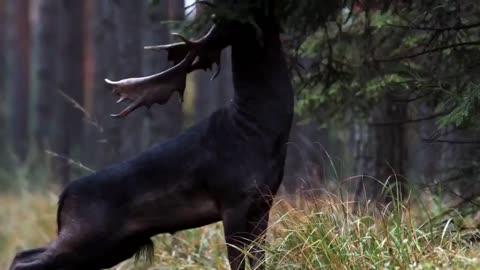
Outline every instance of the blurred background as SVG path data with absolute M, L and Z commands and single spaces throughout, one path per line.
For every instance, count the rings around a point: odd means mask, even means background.
M 429 1 L 417 4 L 406 1 L 395 1 L 388 5 L 381 1 L 354 1 L 351 6 L 340 7 L 335 1 L 322 2 L 301 1 L 295 4 L 282 0 L 284 41 L 297 93 L 296 117 L 292 133 L 286 173 L 282 192 L 293 193 L 301 189 L 322 191 L 343 186 L 358 196 L 370 199 L 381 199 L 384 182 L 399 182 L 404 193 L 407 186 L 419 191 L 437 192 L 442 189 L 442 195 L 470 202 L 477 196 L 480 139 L 477 130 L 479 49 L 479 23 L 475 21 L 480 11 L 473 1 Z M 179 31 L 198 36 L 203 32 L 192 30 L 203 11 L 192 1 L 167 0 L 153 1 L 96 1 L 0 0 L 0 127 L 0 185 L 2 192 L 25 190 L 56 190 L 77 177 L 129 158 L 155 144 L 164 142 L 229 102 L 233 90 L 228 49 L 224 51 L 222 71 L 216 80 L 210 82 L 211 72 L 198 72 L 189 76 L 185 102 L 180 104 L 174 96 L 167 105 L 138 110 L 126 119 L 113 119 L 109 115 L 120 111 L 123 107 L 116 105 L 104 78 L 113 80 L 156 73 L 169 66 L 164 53 L 144 50 L 144 46 L 172 42 L 170 31 Z
M 159 1 L 155 4 L 150 1 L 1 1 L 1 73 L 1 138 L 2 144 L 0 184 L 4 188 L 15 188 L 18 174 L 24 175 L 28 182 L 27 186 L 33 188 L 55 185 L 62 186 L 78 176 L 134 156 L 153 144 L 162 142 L 177 135 L 180 131 L 205 118 L 213 111 L 227 102 L 232 94 L 231 73 L 228 69 L 228 52 L 225 52 L 225 69 L 217 80 L 210 82 L 210 74 L 204 72 L 190 76 L 186 102 L 182 104 L 174 96 L 166 106 L 156 106 L 151 110 L 144 109 L 123 120 L 113 119 L 110 114 L 119 112 L 124 106 L 116 105 L 110 89 L 104 82 L 105 78 L 116 80 L 128 77 L 148 75 L 162 71 L 168 64 L 164 53 L 143 50 L 144 46 L 173 42 L 170 37 L 170 30 L 180 28 L 187 12 L 184 1 Z
M 475 215 L 478 210 L 480 141 L 478 122 L 480 90 L 480 7 L 474 0 L 384 1 L 345 1 L 349 4 L 341 7 L 338 1 L 280 1 L 284 43 L 296 91 L 296 114 L 290 142 L 285 176 L 281 193 L 296 194 L 303 190 L 313 196 L 344 188 L 359 201 L 388 201 L 384 185 L 393 185 L 397 195 L 407 197 L 413 194 L 428 195 Z M 198 36 L 204 32 L 192 30 L 203 13 L 201 8 L 195 9 L 194 1 L 167 0 L 149 1 L 113 0 L 0 0 L 0 150 L 0 251 L 27 244 L 7 236 L 34 233 L 28 225 L 34 224 L 46 234 L 27 245 L 44 243 L 55 230 L 52 226 L 56 197 L 62 186 L 80 176 L 132 157 L 153 145 L 166 141 L 229 102 L 233 91 L 229 49 L 223 51 L 221 76 L 210 82 L 211 72 L 197 72 L 188 77 L 185 103 L 180 103 L 174 96 L 167 105 L 139 109 L 124 120 L 115 119 L 109 116 L 122 110 L 103 79 L 113 80 L 156 73 L 168 67 L 165 53 L 143 50 L 143 46 L 171 43 L 170 30 Z M 31 211 L 46 214 L 33 217 Z M 23 220 L 25 227 L 14 221 Z

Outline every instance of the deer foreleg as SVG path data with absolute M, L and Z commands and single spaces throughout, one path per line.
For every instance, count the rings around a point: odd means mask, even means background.
M 241 270 L 245 269 L 245 258 L 249 257 L 250 266 L 254 269 L 262 269 L 261 265 L 264 259 L 264 250 L 259 246 L 263 245 L 266 230 L 268 225 L 269 213 L 272 203 L 272 196 L 267 195 L 254 199 L 249 199 L 237 207 L 227 209 L 222 212 L 225 237 L 227 245 L 228 257 L 231 270 Z M 253 247 L 249 250 L 246 250 L 249 246 Z

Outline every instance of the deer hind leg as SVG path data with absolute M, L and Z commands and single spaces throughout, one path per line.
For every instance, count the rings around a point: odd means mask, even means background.
M 47 252 L 49 250 L 46 248 L 36 248 L 38 249 L 33 249 L 19 252 L 15 257 L 9 269 L 10 270 L 50 270 L 54 264 L 53 257 L 49 256 Z
M 60 237 L 54 242 L 46 248 L 29 250 L 18 253 L 10 267 L 9 270 L 96 270 L 109 268 L 137 254 L 138 256 L 145 255 L 148 259 L 153 253 L 153 244 L 149 237 L 135 236 L 116 238 L 106 238 L 102 237 L 94 238 L 64 238 Z
M 74 258 L 79 254 L 74 254 L 70 252 L 64 252 L 57 250 L 55 246 L 62 240 L 58 240 L 53 243 L 47 247 L 23 251 L 18 253 L 10 266 L 9 270 L 78 270 L 83 269 L 76 266 Z M 99 270 L 97 269 L 87 269 L 90 270 Z
M 255 199 L 252 203 L 252 201 L 245 202 L 237 207 L 226 209 L 223 213 L 223 222 L 229 262 L 232 270 L 241 270 L 245 269 L 245 249 L 251 246 L 251 249 L 247 251 L 250 265 L 254 269 L 262 269 L 261 264 L 264 258 L 264 252 L 261 247 L 265 240 L 265 233 L 268 225 L 269 213 L 272 203 L 272 196 Z
M 37 248 L 39 249 L 34 249 L 22 251 L 18 252 L 15 257 L 10 267 L 9 266 L 9 270 L 14 270 L 19 269 L 19 265 L 26 264 L 32 262 L 37 258 L 39 254 L 43 253 L 45 250 L 45 248 Z
M 15 263 L 15 262 L 19 263 L 20 262 L 24 263 L 32 261 L 39 256 L 39 254 L 43 253 L 46 249 L 47 248 L 35 248 L 37 249 L 32 249 L 18 252 L 15 257 L 13 262 Z

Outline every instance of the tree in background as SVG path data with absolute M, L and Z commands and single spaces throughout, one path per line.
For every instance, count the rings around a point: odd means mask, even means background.
M 339 185 L 344 176 L 357 175 L 356 181 L 348 180 L 359 199 L 375 199 L 385 202 L 384 183 L 397 181 L 405 185 L 410 179 L 421 187 L 435 191 L 442 189 L 456 198 L 469 199 L 477 194 L 479 149 L 477 124 L 479 91 L 478 85 L 479 23 L 477 19 L 480 11 L 475 1 L 349 1 L 344 5 L 339 1 L 304 0 L 300 1 L 278 0 L 277 9 L 284 32 L 282 38 L 289 55 L 289 62 L 297 90 L 297 128 L 293 130 L 286 180 L 290 192 L 301 186 L 323 189 L 331 184 Z M 8 134 L 8 143 L 18 160 L 25 160 L 28 152 L 51 150 L 56 153 L 57 175 L 64 181 L 85 171 L 68 169 L 84 163 L 93 170 L 130 157 L 153 143 L 162 142 L 175 135 L 190 122 L 198 121 L 230 99 L 231 66 L 224 61 L 220 75 L 213 83 L 207 80 L 212 74 L 195 75 L 204 79 L 189 79 L 188 94 L 194 98 L 182 104 L 188 113 L 183 114 L 177 100 L 173 97 L 167 106 L 155 106 L 143 117 L 146 110 L 139 110 L 125 124 L 109 117 L 121 107 L 112 103 L 110 91 L 102 79 L 144 75 L 160 71 L 168 65 L 163 52 L 144 51 L 142 46 L 169 43 L 171 39 L 167 32 L 172 29 L 195 36 L 211 15 L 212 9 L 198 3 L 203 9 L 185 21 L 184 1 L 165 0 L 151 1 L 60 1 L 36 0 L 24 1 L 2 0 L 0 6 L 8 16 L 0 16 L 0 39 L 5 37 L 5 54 L 0 54 L 0 70 L 6 58 L 5 72 L 0 89 L 0 102 L 8 100 L 1 108 L 3 118 L 0 133 Z M 229 12 L 231 0 L 218 0 L 217 15 L 248 22 L 251 18 L 241 12 L 256 1 L 236 0 L 236 12 Z M 10 158 L 11 154 L 2 156 L 1 167 L 8 168 Z M 33 21 L 29 23 L 27 7 L 32 4 Z M 229 59 L 227 51 L 222 59 Z
M 67 183 L 70 179 L 70 162 L 67 160 L 74 156 L 75 150 L 79 149 L 82 143 L 83 121 L 83 116 L 82 112 L 79 108 L 83 102 L 83 36 L 84 2 L 82 1 L 64 0 L 59 3 L 60 7 L 59 14 L 59 54 L 53 61 L 58 60 L 58 73 L 59 91 L 63 92 L 62 97 L 56 105 L 60 107 L 56 112 L 55 118 L 56 124 L 59 128 L 56 129 L 54 151 L 60 155 L 60 158 L 56 159 L 56 168 L 59 178 L 62 183 Z
M 98 168 L 113 163 L 118 156 L 118 149 L 114 147 L 120 144 L 120 132 L 118 122 L 113 122 L 109 115 L 114 109 L 110 92 L 103 80 L 107 77 L 111 78 L 116 76 L 116 70 L 117 66 L 115 62 L 117 53 L 116 38 L 117 25 L 115 24 L 112 3 L 111 1 L 94 1 L 95 7 L 93 16 L 93 33 L 89 33 L 94 37 L 91 39 L 94 43 L 94 57 L 95 61 L 94 68 L 94 92 L 92 120 L 99 124 L 89 126 L 91 140 L 94 146 L 90 160 L 88 164 L 94 168 Z
M 9 58 L 7 64 L 7 72 L 9 79 L 9 88 L 16 90 L 11 92 L 11 103 L 14 106 L 9 106 L 10 141 L 12 145 L 13 152 L 17 161 L 21 163 L 25 162 L 29 149 L 29 103 L 30 93 L 29 89 L 30 85 L 30 72 L 29 68 L 30 58 L 30 1 L 15 1 L 11 0 L 7 1 L 10 13 L 7 17 L 8 40 L 7 38 L 9 50 Z
M 143 149 L 145 145 L 142 141 L 144 133 L 144 122 L 143 117 L 139 111 L 129 119 L 121 123 L 109 115 L 117 110 L 118 106 L 112 105 L 110 90 L 104 82 L 104 78 L 115 78 L 141 76 L 144 65 L 142 61 L 144 43 L 142 29 L 143 23 L 142 19 L 145 8 L 144 3 L 125 1 L 112 2 L 108 1 L 96 2 L 94 8 L 94 18 L 92 38 L 94 55 L 94 72 L 93 111 L 89 120 L 89 131 L 86 139 L 95 145 L 94 155 L 90 160 L 92 168 L 99 168 L 123 160 L 136 154 Z
M 0 51 L 5 52 L 0 55 L 0 141 L 1 141 L 0 145 L 3 149 L 7 148 L 5 143 L 7 136 L 6 132 L 7 128 L 5 124 L 5 119 L 6 115 L 5 109 L 7 104 L 6 99 L 6 93 L 7 95 L 6 86 L 6 48 L 5 39 L 7 31 L 6 30 L 6 0 L 0 0 Z M 5 163 L 6 156 L 0 159 L 0 163 Z
M 33 98 L 35 106 L 33 111 L 34 121 L 34 138 L 41 158 L 48 158 L 42 154 L 45 150 L 50 149 L 55 142 L 54 131 L 57 127 L 54 116 L 56 115 L 57 104 L 60 103 L 58 91 L 60 91 L 57 74 L 59 61 L 55 61 L 60 48 L 58 31 L 59 21 L 59 2 L 46 0 L 32 0 L 33 18 L 33 37 L 32 44 L 34 53 L 32 59 L 33 81 L 32 90 L 34 94 Z
M 149 45 L 166 44 L 171 42 L 170 29 L 169 25 L 164 22 L 168 20 L 179 22 L 183 21 L 185 12 L 184 7 L 184 1 L 162 0 L 153 6 L 150 2 L 145 2 L 146 15 L 144 20 L 143 41 L 143 45 Z M 183 124 L 183 115 L 182 108 L 177 98 L 171 98 L 166 105 L 150 110 L 147 121 L 148 127 L 146 131 L 147 138 L 145 140 L 147 145 L 159 143 L 173 137 L 181 131 Z M 144 65 L 143 75 L 153 74 L 165 69 L 168 65 L 166 52 L 158 51 L 145 50 L 143 55 Z
M 0 51 L 5 52 L 6 46 L 5 47 L 6 25 L 5 27 L 6 21 L 6 2 L 5 0 L 1 0 L 0 3 Z M 5 68 L 6 62 L 5 53 L 3 53 L 0 57 L 0 97 L 2 97 L 1 101 L 3 105 L 4 99 L 5 89 L 5 85 L 4 85 L 6 77 L 5 74 Z
M 109 59 L 116 62 L 117 68 L 115 76 L 117 78 L 141 76 L 142 72 L 142 56 L 143 54 L 142 30 L 143 5 L 130 0 L 121 0 L 115 2 L 113 6 L 114 20 L 116 27 L 116 37 L 118 53 L 114 59 Z M 143 115 L 137 114 L 120 123 L 121 137 L 121 143 L 115 146 L 120 150 L 120 154 L 119 159 L 124 160 L 137 154 L 142 150 L 142 146 L 141 138 L 143 126 Z
M 475 144 L 475 129 L 464 132 L 465 128 L 474 126 L 477 113 L 475 105 L 478 101 L 478 79 L 472 76 L 478 69 L 478 45 L 478 8 L 473 1 L 424 1 L 419 2 L 397 1 L 378 3 L 372 1 L 353 8 L 344 8 L 333 21 L 323 25 L 314 25 L 308 15 L 303 23 L 294 24 L 290 33 L 296 34 L 294 57 L 308 60 L 305 69 L 297 69 L 296 76 L 299 88 L 304 89 L 300 94 L 299 111 L 323 123 L 327 119 L 353 126 L 352 135 L 353 143 L 350 155 L 354 154 L 353 167 L 356 174 L 365 174 L 378 180 L 360 187 L 359 191 L 365 190 L 368 198 L 376 198 L 386 180 L 403 182 L 412 164 L 426 162 L 416 158 L 414 153 L 406 153 L 405 148 L 411 151 L 430 143 L 443 143 L 442 159 L 447 161 L 442 164 L 438 161 L 435 169 L 428 165 L 430 171 L 436 172 L 428 178 L 444 177 L 445 173 L 439 172 L 448 168 L 464 171 L 455 177 L 476 171 L 475 159 L 479 159 Z M 422 153 L 425 160 L 439 160 L 439 156 L 426 155 L 436 154 L 435 150 Z M 420 138 L 416 125 L 431 122 L 429 129 L 423 128 Z M 470 152 L 458 145 L 469 144 Z

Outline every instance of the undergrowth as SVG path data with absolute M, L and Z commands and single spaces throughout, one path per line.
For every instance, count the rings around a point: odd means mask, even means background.
M 479 232 L 475 229 L 461 229 L 457 224 L 462 218 L 447 219 L 442 222 L 424 222 L 429 220 L 429 204 L 410 203 L 402 204 L 392 203 L 380 211 L 375 210 L 367 204 L 355 211 L 352 202 L 331 195 L 311 200 L 286 198 L 278 199 L 272 211 L 267 245 L 263 247 L 268 252 L 263 265 L 268 269 L 480 269 L 480 251 L 476 243 Z M 0 268 L 6 270 L 16 250 L 38 247 L 53 239 L 56 233 L 55 218 L 57 196 L 52 193 L 25 192 L 0 194 Z M 129 260 L 118 265 L 114 270 L 203 269 L 228 269 L 221 224 L 217 223 L 203 228 L 181 232 L 175 235 L 162 235 L 155 238 L 155 256 L 152 263 L 148 264 L 143 260 Z

